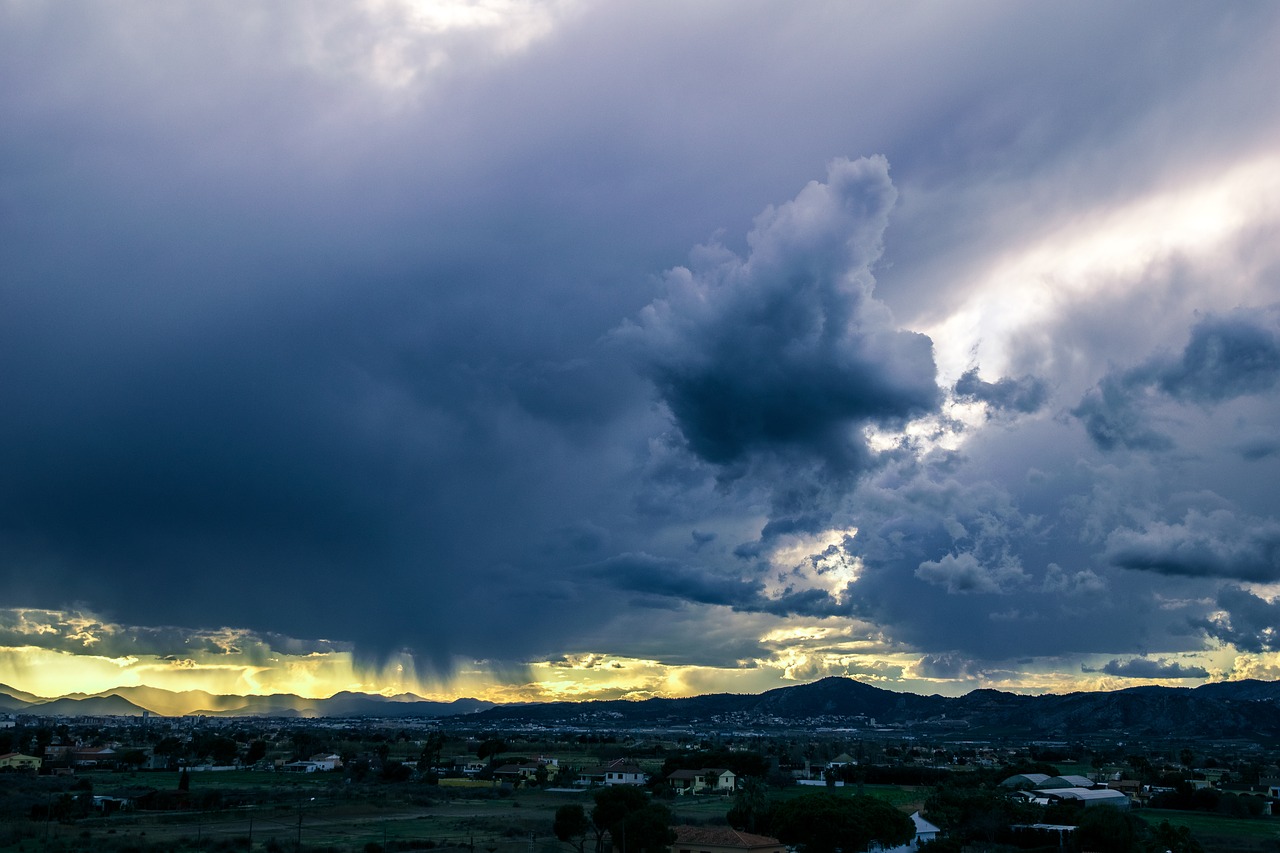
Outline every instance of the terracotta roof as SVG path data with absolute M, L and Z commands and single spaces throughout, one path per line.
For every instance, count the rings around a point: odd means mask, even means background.
M 752 834 L 721 826 L 692 826 L 684 825 L 674 827 L 676 834 L 676 844 L 699 844 L 740 847 L 745 848 L 770 847 L 780 846 L 781 842 L 774 838 Z

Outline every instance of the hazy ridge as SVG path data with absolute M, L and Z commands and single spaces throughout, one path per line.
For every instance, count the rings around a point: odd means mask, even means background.
M 484 723 L 577 723 L 620 725 L 676 725 L 704 721 L 726 724 L 786 724 L 908 727 L 923 730 L 1057 737 L 1110 732 L 1144 736 L 1280 738 L 1280 682 L 1249 680 L 1208 684 L 1195 688 L 1143 686 L 1107 692 L 1084 692 L 1030 696 L 983 688 L 955 698 L 891 691 L 839 676 L 807 684 L 774 689 L 761 694 L 713 694 L 677 699 L 622 700 L 499 705 L 473 698 L 437 703 L 408 693 L 395 696 L 342 692 L 320 700 L 283 693 L 265 696 L 214 695 L 203 691 L 176 692 L 146 687 L 122 687 L 96 693 L 43 698 L 0 684 L 0 711 L 43 716 L 140 715 L 146 710 L 161 716 L 390 717 L 446 717 L 464 715 Z

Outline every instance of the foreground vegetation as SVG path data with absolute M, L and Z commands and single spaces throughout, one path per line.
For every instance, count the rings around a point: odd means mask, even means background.
M 969 853 L 1058 848 L 1116 853 L 1263 853 L 1280 850 L 1280 821 L 1263 814 L 1262 800 L 1252 794 L 1193 786 L 1196 765 L 1213 764 L 1242 780 L 1280 773 L 1268 755 L 1254 751 L 1242 757 L 1169 746 L 994 747 L 963 743 L 849 739 L 796 734 L 741 739 L 637 736 L 624 733 L 538 733 L 445 731 L 434 725 L 243 721 L 128 731 L 44 726 L 6 731 L 4 745 L 17 752 L 65 742 L 123 745 L 113 766 L 79 767 L 67 776 L 0 773 L 0 853 L 8 851 L 330 851 L 340 853 L 433 850 L 502 853 L 590 853 L 626 842 L 626 853 L 662 848 L 673 824 L 726 825 L 781 838 L 809 853 L 862 850 L 871 839 L 892 843 L 903 839 L 915 810 L 944 830 L 943 838 L 921 848 L 932 853 Z M 1166 807 L 1128 813 L 1019 805 L 999 785 L 1001 778 L 1024 772 L 1119 774 L 1167 790 L 1150 801 Z M 622 758 L 654 777 L 646 791 L 605 789 L 605 802 L 571 784 L 594 766 Z M 732 768 L 742 784 L 737 794 L 680 796 L 663 780 L 676 769 Z M 827 772 L 829 787 L 795 786 L 795 771 L 852 754 L 858 759 Z M 331 772 L 284 773 L 285 764 L 323 751 L 341 755 L 342 768 Z M 237 762 L 241 769 L 197 772 L 141 769 L 159 756 L 176 768 L 220 760 Z M 1037 822 L 1079 826 L 1072 837 L 1058 840 L 1008 828 Z M 111 813 L 101 801 L 144 795 L 145 805 Z M 522 764 L 539 768 L 521 778 L 509 772 Z

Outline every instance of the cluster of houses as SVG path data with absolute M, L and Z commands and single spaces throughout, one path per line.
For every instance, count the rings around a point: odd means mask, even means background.
M 677 795 L 702 794 L 732 794 L 737 788 L 737 775 L 727 768 L 702 768 L 696 770 L 684 769 L 673 771 L 665 779 Z M 601 765 L 584 768 L 576 772 L 572 785 L 578 788 L 621 785 L 640 786 L 647 785 L 651 778 L 640 766 L 625 758 L 620 758 Z M 555 780 L 559 775 L 559 764 L 557 759 L 542 757 L 501 765 L 493 770 L 493 778 L 510 782 L 531 782 L 539 778 Z M 469 762 L 459 768 L 466 775 L 476 775 L 484 769 L 484 764 Z

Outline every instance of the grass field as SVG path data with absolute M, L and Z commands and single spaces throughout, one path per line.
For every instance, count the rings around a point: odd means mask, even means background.
M 1254 851 L 1280 851 L 1280 818 L 1237 818 L 1205 813 L 1152 809 L 1144 809 L 1135 813 L 1154 827 L 1165 820 L 1174 827 L 1187 827 L 1208 853 L 1250 853 Z
M 484 783 L 480 789 L 441 789 L 422 784 L 349 784 L 331 774 L 294 774 L 232 771 L 190 774 L 190 793 L 195 796 L 217 792 L 222 807 L 200 811 L 121 813 L 63 824 L 55 821 L 0 828 L 0 853 L 44 851 L 128 853 L 295 850 L 300 840 L 303 850 L 363 853 L 367 845 L 430 844 L 435 848 L 464 848 L 470 853 L 571 853 L 571 847 L 555 839 L 551 832 L 555 809 L 567 803 L 580 803 L 589 809 L 592 803 L 588 792 L 561 793 L 530 789 L 502 793 Z M 721 824 L 732 802 L 727 796 L 685 796 L 666 801 L 678 823 Z M 94 791 L 100 793 L 131 787 L 177 788 L 177 773 L 94 774 Z M 866 784 L 863 793 L 882 799 L 907 813 L 920 807 L 929 790 Z M 853 785 L 842 788 L 791 788 L 780 794 L 787 797 L 826 791 L 849 797 L 858 791 Z

